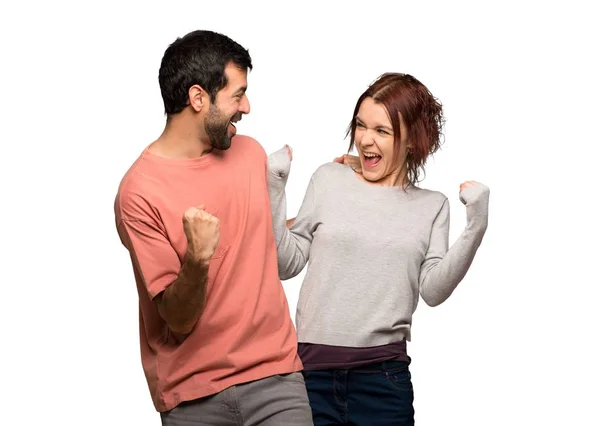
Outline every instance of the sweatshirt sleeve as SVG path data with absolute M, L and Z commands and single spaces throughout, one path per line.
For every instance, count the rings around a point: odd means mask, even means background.
M 277 249 L 279 275 L 282 280 L 290 279 L 299 274 L 308 262 L 314 229 L 314 212 L 315 202 L 314 175 L 311 179 L 301 207 L 290 230 L 286 225 L 286 217 L 287 211 L 285 187 L 289 173 L 291 162 L 285 148 L 270 155 L 268 159 L 267 178 L 274 232 Z
M 419 282 L 421 297 L 430 306 L 436 306 L 444 302 L 452 293 L 466 274 L 482 241 L 487 228 L 488 216 L 489 188 L 481 183 L 477 183 L 464 189 L 460 194 L 461 201 L 466 205 L 467 215 L 467 226 L 454 244 L 448 250 L 449 238 L 449 201 L 445 199 L 432 227 L 429 246 L 425 259 L 421 266 Z

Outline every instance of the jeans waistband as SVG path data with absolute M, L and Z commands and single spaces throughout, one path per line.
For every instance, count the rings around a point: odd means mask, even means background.
M 394 360 L 390 361 L 386 361 L 378 362 L 353 368 L 352 367 L 351 371 L 360 372 L 383 372 L 392 370 L 397 369 L 406 368 L 410 365 L 410 361 L 397 361 Z

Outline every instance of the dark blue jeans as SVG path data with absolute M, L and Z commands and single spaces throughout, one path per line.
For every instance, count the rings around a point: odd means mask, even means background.
M 304 375 L 315 426 L 334 425 L 378 426 L 414 426 L 414 411 L 413 404 L 414 396 L 409 367 L 410 362 L 394 361 L 389 361 L 346 370 L 325 370 L 303 371 Z

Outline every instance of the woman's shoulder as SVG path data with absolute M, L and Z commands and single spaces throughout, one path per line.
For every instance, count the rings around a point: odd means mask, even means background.
M 313 174 L 313 180 L 318 181 L 324 179 L 330 180 L 337 178 L 343 178 L 348 175 L 348 171 L 350 170 L 350 167 L 336 162 L 328 162 L 318 167 Z
M 441 207 L 441 205 L 449 199 L 443 192 L 436 190 L 422 187 L 418 186 L 411 186 L 410 188 L 414 199 L 415 199 L 428 204 L 433 204 Z

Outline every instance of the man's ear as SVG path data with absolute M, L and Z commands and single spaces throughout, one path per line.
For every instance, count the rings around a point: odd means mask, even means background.
M 189 105 L 193 108 L 195 112 L 200 112 L 204 107 L 208 105 L 209 101 L 209 97 L 207 92 L 199 85 L 192 85 L 188 91 Z

